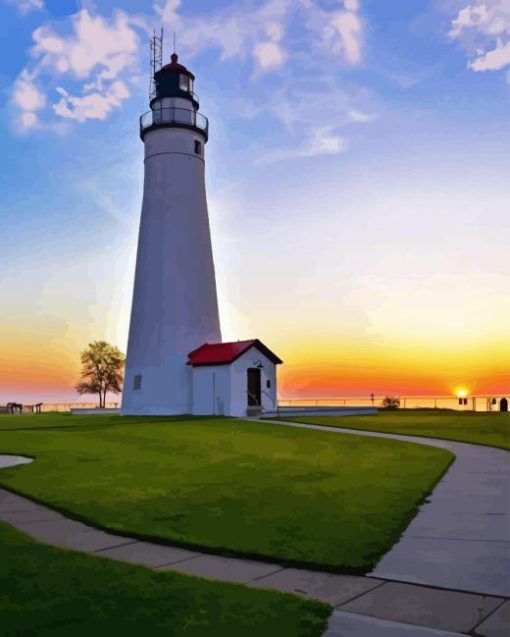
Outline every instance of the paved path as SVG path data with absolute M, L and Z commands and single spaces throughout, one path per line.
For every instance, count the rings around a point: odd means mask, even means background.
M 382 559 L 370 575 L 386 579 L 403 581 L 491 595 L 510 596 L 510 453 L 504 450 L 470 444 L 427 438 L 275 421 L 265 421 L 286 426 L 293 426 L 366 436 L 387 438 L 429 445 L 449 450 L 455 454 L 456 459 L 396 544 Z
M 350 433 L 417 442 L 450 449 L 457 454 L 457 459 L 401 539 L 383 558 L 369 578 L 282 567 L 278 564 L 217 556 L 113 534 L 73 520 L 27 499 L 0 488 L 0 520 L 7 522 L 36 539 L 51 544 L 162 570 L 170 570 L 222 580 L 240 582 L 249 586 L 292 592 L 323 601 L 335 607 L 324 637 L 445 637 L 469 633 L 485 637 L 509 637 L 510 603 L 508 589 L 503 585 L 508 566 L 508 535 L 501 541 L 508 504 L 503 501 L 509 483 L 501 475 L 508 467 L 508 454 L 500 450 L 438 440 L 281 422 L 277 425 L 319 429 L 333 433 Z M 472 548 L 478 542 L 486 547 L 475 555 L 474 565 L 463 569 L 460 582 L 474 587 L 477 581 L 484 587 L 472 593 L 445 588 L 462 588 L 453 584 L 459 581 L 458 576 L 440 568 L 442 560 L 451 555 L 450 569 L 462 555 L 470 563 L 472 554 L 450 548 L 435 560 L 439 568 L 427 569 L 427 561 L 435 556 L 429 546 L 435 542 L 436 524 L 441 534 L 453 531 L 451 546 L 462 544 Z M 404 582 L 432 576 L 448 582 L 433 587 Z M 0 456 L 0 468 L 32 461 L 18 456 Z M 486 562 L 493 546 L 505 545 L 506 551 L 499 552 L 502 563 Z M 500 518 L 499 522 L 479 527 L 473 522 L 487 521 L 485 517 Z M 430 551 L 422 555 L 417 548 L 423 543 Z M 458 533 L 464 534 L 465 540 L 455 539 Z M 418 526 L 409 535 L 409 530 L 418 522 Z M 415 559 L 409 568 L 407 561 Z M 465 484 L 470 491 L 465 495 Z M 413 569 L 420 571 L 418 578 Z
M 324 637 L 379 637 L 407 635 L 411 637 L 445 637 L 470 631 L 482 622 L 491 619 L 503 627 L 506 608 L 510 603 L 503 598 L 428 588 L 404 583 L 387 582 L 378 578 L 341 575 L 283 567 L 277 564 L 217 556 L 166 545 L 142 541 L 104 531 L 71 519 L 51 509 L 0 488 L 0 520 L 8 523 L 37 540 L 54 545 L 125 562 L 144 565 L 154 569 L 175 571 L 225 581 L 239 582 L 252 587 L 272 589 L 298 594 L 328 603 L 337 609 L 332 615 Z M 497 632 L 487 633 L 487 637 L 507 637 L 507 632 Z M 423 628 L 416 632 L 411 632 L 412 624 Z M 426 631 L 425 627 L 439 632 Z M 390 627 L 394 632 L 386 632 Z
M 15 455 L 0 455 L 0 469 L 2 468 L 16 466 L 22 464 L 27 464 L 33 461 L 33 459 L 28 457 Z
M 379 619 L 345 612 L 336 609 L 330 618 L 327 632 L 321 637 L 461 637 L 462 633 L 446 631 Z

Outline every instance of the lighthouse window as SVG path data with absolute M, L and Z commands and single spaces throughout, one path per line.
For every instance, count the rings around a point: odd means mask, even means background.
M 195 139 L 194 144 L 194 150 L 195 154 L 200 155 L 202 155 L 202 145 L 200 141 L 196 141 Z
M 134 376 L 133 389 L 134 391 L 139 390 L 141 389 L 142 381 L 142 375 L 140 374 Z
M 180 90 L 185 91 L 189 91 L 189 78 L 187 75 L 181 74 L 179 77 L 179 86 Z

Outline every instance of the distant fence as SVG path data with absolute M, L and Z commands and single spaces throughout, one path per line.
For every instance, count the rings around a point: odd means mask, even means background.
M 97 409 L 97 404 L 84 402 L 76 403 L 33 403 L 13 403 L 11 402 L 0 406 L 0 414 L 19 413 L 25 414 L 47 412 L 69 412 L 73 409 L 77 408 L 88 409 Z M 119 402 L 106 402 L 106 408 L 115 409 L 119 408 L 120 404 Z
M 453 409 L 461 411 L 478 411 L 483 412 L 500 411 L 502 399 L 510 399 L 510 393 L 506 396 L 501 394 L 489 396 L 470 396 L 466 397 L 438 396 L 397 396 L 400 402 L 400 409 L 415 409 L 424 408 L 433 409 Z M 367 407 L 374 406 L 380 408 L 383 404 L 385 396 L 375 395 L 372 397 L 368 396 L 344 397 L 317 397 L 295 398 L 279 398 L 278 407 L 321 407 L 350 406 Z
M 42 410 L 44 412 L 53 411 L 61 412 L 65 412 L 69 411 L 74 408 L 93 409 L 98 408 L 97 403 L 85 402 L 74 402 L 72 403 L 43 403 Z M 106 402 L 105 405 L 106 408 L 119 408 L 121 402 L 117 401 L 118 402 Z
M 37 411 L 46 412 L 70 412 L 73 408 L 93 409 L 97 409 L 97 404 L 89 402 L 80 402 L 66 403 L 63 402 L 59 403 L 38 403 L 36 404 L 22 403 L 22 413 L 36 413 Z M 119 408 L 120 404 L 119 402 L 106 402 L 106 408 Z M 6 409 L 4 413 L 8 413 Z M 41 407 L 38 409 L 38 404 Z
M 489 396 L 471 396 L 460 398 L 449 396 L 398 396 L 401 409 L 415 409 L 419 408 L 438 409 L 453 409 L 461 411 L 477 411 L 481 412 L 500 411 L 501 407 L 501 401 L 506 399 L 510 404 L 510 391 L 506 396 L 501 394 Z M 380 408 L 383 404 L 385 396 L 375 395 L 372 397 L 368 396 L 342 397 L 304 397 L 282 398 L 278 399 L 278 407 L 373 407 Z M 57 402 L 52 403 L 42 403 L 41 412 L 69 412 L 73 409 L 97 409 L 97 403 L 87 402 Z M 29 404 L 23 404 L 23 413 L 36 412 L 35 405 Z M 120 401 L 112 402 L 106 402 L 106 408 L 117 410 L 120 406 Z

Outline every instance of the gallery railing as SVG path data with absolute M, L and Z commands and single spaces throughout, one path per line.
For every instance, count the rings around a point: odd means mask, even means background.
M 142 136 L 149 129 L 157 127 L 186 127 L 196 129 L 204 134 L 206 139 L 208 138 L 209 123 L 207 117 L 191 109 L 187 109 L 172 107 L 166 108 L 156 108 L 145 113 L 140 118 L 140 135 Z

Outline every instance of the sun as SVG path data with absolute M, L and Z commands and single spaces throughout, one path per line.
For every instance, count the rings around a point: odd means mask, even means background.
M 459 388 L 456 392 L 457 397 L 459 398 L 463 398 L 467 396 L 468 394 L 468 390 L 464 388 Z

